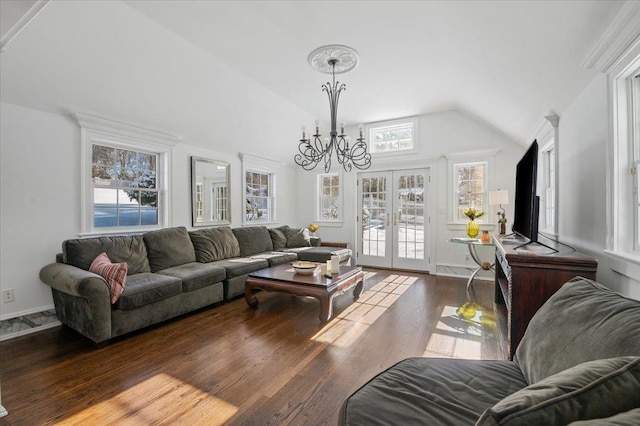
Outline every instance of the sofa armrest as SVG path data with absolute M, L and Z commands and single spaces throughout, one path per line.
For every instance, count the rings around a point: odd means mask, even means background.
M 101 276 L 71 265 L 56 263 L 47 265 L 40 270 L 40 279 L 46 284 L 51 286 L 58 319 L 65 324 L 97 343 L 112 338 L 111 323 L 111 300 L 109 290 L 105 280 Z
M 103 298 L 110 304 L 110 294 L 105 280 L 99 275 L 74 266 L 60 263 L 48 264 L 40 270 L 40 279 L 46 284 L 57 290 L 72 296 L 91 298 Z

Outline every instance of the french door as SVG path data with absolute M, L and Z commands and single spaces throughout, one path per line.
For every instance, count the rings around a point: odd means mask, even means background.
M 417 270 L 427 270 L 430 262 L 428 258 L 426 239 L 428 218 L 426 205 L 429 176 L 429 169 L 412 169 L 377 172 L 358 173 L 358 253 L 357 264 L 366 266 Z

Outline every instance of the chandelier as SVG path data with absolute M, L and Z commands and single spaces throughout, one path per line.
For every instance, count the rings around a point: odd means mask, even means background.
M 306 138 L 306 128 L 302 125 L 302 137 L 298 147 L 299 153 L 294 156 L 295 162 L 305 170 L 312 170 L 323 160 L 325 173 L 330 172 L 332 161 L 332 155 L 335 150 L 338 163 L 349 173 L 353 166 L 361 170 L 369 168 L 371 164 L 371 155 L 367 151 L 367 147 L 363 134 L 363 127 L 360 125 L 359 136 L 352 145 L 350 139 L 344 132 L 344 123 L 341 123 L 339 135 L 337 129 L 337 110 L 340 93 L 346 89 L 346 85 L 336 82 L 335 75 L 349 71 L 358 64 L 358 56 L 356 51 L 346 46 L 334 45 L 328 45 L 314 50 L 308 57 L 308 62 L 315 70 L 332 75 L 332 81 L 322 85 L 322 91 L 326 92 L 329 100 L 331 116 L 331 124 L 330 137 L 325 137 L 323 142 L 319 129 L 319 120 L 315 120 L 315 132 L 310 138 Z

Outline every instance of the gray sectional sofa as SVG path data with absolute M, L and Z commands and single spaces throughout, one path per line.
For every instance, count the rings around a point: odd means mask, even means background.
M 244 295 L 244 284 L 249 273 L 265 268 L 297 260 L 324 261 L 337 254 L 342 264 L 350 262 L 351 252 L 348 248 L 318 246 L 314 248 L 304 230 L 284 226 L 269 229 L 261 225 L 242 228 L 219 227 L 188 231 L 183 227 L 168 228 L 139 235 L 123 236 L 111 236 L 65 240 L 62 245 L 62 253 L 57 256 L 57 262 L 43 267 L 40 272 L 40 279 L 51 287 L 57 316 L 61 322 L 97 343 L 146 327 L 203 307 Z M 127 263 L 126 286 L 118 300 L 112 304 L 109 289 L 103 276 L 88 271 L 92 262 L 100 253 L 106 253 L 112 263 Z
M 342 405 L 339 424 L 347 426 L 366 425 L 482 425 L 640 425 L 640 301 L 627 298 L 595 282 L 579 277 L 568 282 L 541 307 L 531 320 L 512 361 L 504 361 L 425 358 L 407 358 L 377 375 L 352 394 Z

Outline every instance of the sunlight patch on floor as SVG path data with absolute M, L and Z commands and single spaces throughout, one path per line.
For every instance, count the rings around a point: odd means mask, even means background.
M 345 348 L 351 346 L 366 330 L 372 324 L 390 307 L 395 303 L 398 299 L 411 285 L 417 281 L 417 277 L 412 277 L 400 275 L 390 275 L 370 289 L 362 293 L 359 299 L 346 308 L 343 312 L 325 325 L 317 334 L 313 336 L 311 340 Z M 372 276 L 376 273 L 366 273 L 365 278 Z
M 134 385 L 107 400 L 98 402 L 89 408 L 65 419 L 55 424 L 61 425 L 70 424 L 107 424 L 130 425 L 151 424 L 158 423 L 158 419 L 162 417 L 164 423 L 186 422 L 190 424 L 222 425 L 237 413 L 239 408 L 229 403 L 180 380 L 166 374 L 160 373 L 144 381 Z
M 485 337 L 483 333 L 493 333 L 495 328 L 495 319 L 493 314 L 474 304 L 472 313 L 467 310 L 461 315 L 461 307 L 451 306 L 445 306 L 436 327 L 429 340 L 423 356 L 428 357 L 438 357 L 472 359 L 482 359 L 482 344 Z

